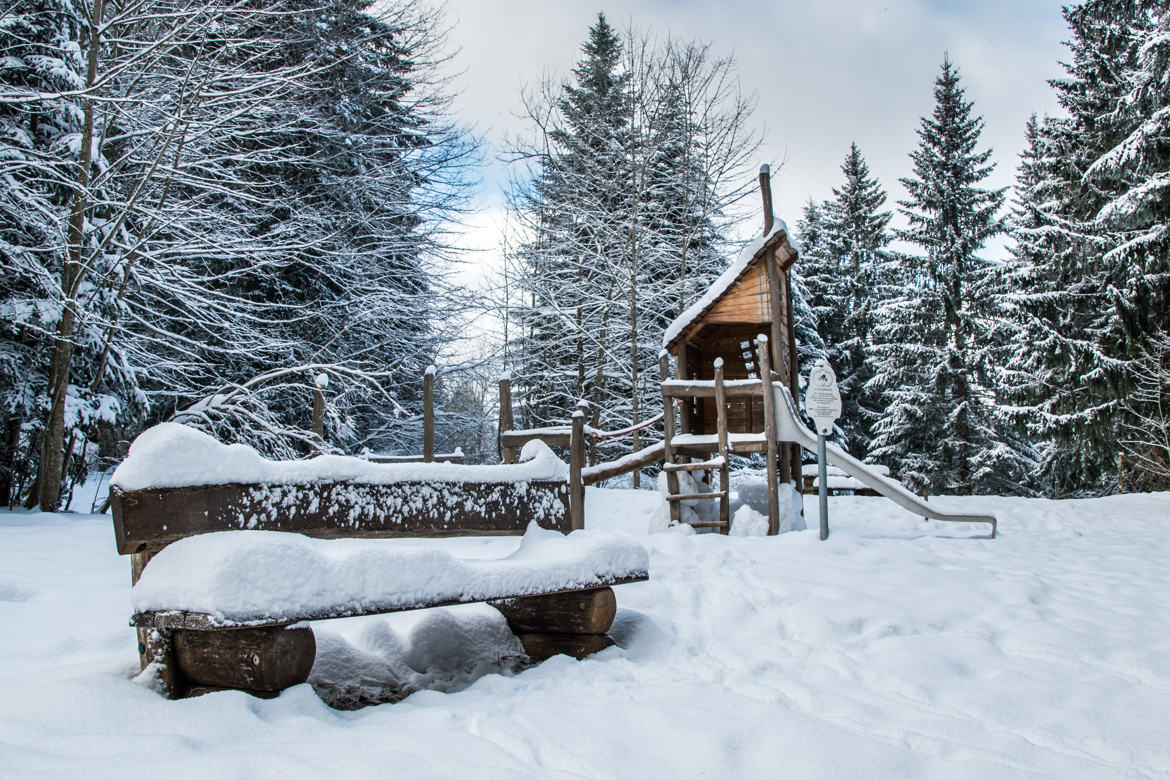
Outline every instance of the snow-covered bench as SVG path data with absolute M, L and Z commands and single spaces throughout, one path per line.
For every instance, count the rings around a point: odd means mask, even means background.
M 374 465 L 349 458 L 319 458 L 305 462 L 271 462 L 240 445 L 225 446 L 192 429 L 168 424 L 142 434 L 112 480 L 112 505 L 118 551 L 131 556 L 134 617 L 143 669 L 153 664 L 168 696 L 178 697 L 221 688 L 236 688 L 267 696 L 308 679 L 316 644 L 307 621 L 484 601 L 501 610 L 533 661 L 564 652 L 580 657 L 611 644 L 606 634 L 617 608 L 611 585 L 647 579 L 646 551 L 634 540 L 580 531 L 567 536 L 564 481 L 555 477 L 565 465 L 540 446 L 525 463 L 492 467 L 421 464 Z M 461 560 L 442 549 L 443 542 L 404 545 L 387 537 L 423 537 L 524 533 L 518 552 L 499 560 Z
M 850 476 L 835 466 L 829 465 L 827 469 L 827 479 L 826 488 L 829 495 L 844 491 L 857 495 L 876 496 L 880 494 L 860 481 Z M 805 464 L 802 468 L 802 494 L 816 494 L 819 490 L 819 465 L 815 464 Z M 874 472 L 889 479 L 889 467 L 878 464 L 865 464 Z

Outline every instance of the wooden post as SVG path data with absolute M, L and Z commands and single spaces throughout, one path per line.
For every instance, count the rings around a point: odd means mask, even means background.
M 429 463 L 434 461 L 434 396 L 435 366 L 431 365 L 425 371 L 423 393 L 424 397 L 423 422 L 423 461 Z
M 315 437 L 319 446 L 323 444 L 323 426 L 325 407 L 325 400 L 323 391 L 320 387 L 316 387 L 313 392 L 313 401 L 311 431 Z
M 797 348 L 793 323 L 787 320 L 785 328 L 788 332 L 788 346 L 790 357 L 790 368 L 787 380 L 790 393 L 799 419 L 801 402 L 799 388 L 799 369 Z M 801 447 L 795 443 L 790 443 L 786 445 L 791 466 L 791 479 L 799 492 L 802 476 L 802 466 L 803 460 Z M 792 289 L 789 280 L 788 271 L 784 271 L 786 294 L 786 312 L 793 312 L 792 295 Z M 803 517 L 803 502 L 801 502 L 801 514 Z
M 772 380 L 771 363 L 768 348 L 768 337 L 761 333 L 757 338 L 758 352 L 760 357 L 765 425 L 767 479 L 768 485 L 769 535 L 779 534 L 779 513 L 777 455 L 777 442 L 774 403 L 772 392 Z
M 164 694 L 169 699 L 181 698 L 180 682 L 175 658 L 172 632 L 164 629 L 146 628 L 136 628 L 141 669 L 145 671 L 152 663 L 157 665 L 157 670 Z M 153 552 L 146 551 L 130 554 L 132 585 L 136 584 L 148 562 L 154 556 Z
M 673 398 L 663 393 L 664 411 L 664 465 L 673 463 L 671 442 L 675 432 L 675 421 L 673 403 Z M 669 356 L 664 350 L 660 355 L 659 363 L 660 381 L 664 384 L 669 378 Z M 681 523 L 681 501 L 668 501 L 670 517 L 670 523 L 675 524 Z M 677 473 L 673 471 L 666 471 L 667 478 L 668 493 L 676 496 L 679 492 L 679 487 Z
M 499 379 L 499 403 L 500 407 L 499 414 L 498 435 L 513 429 L 513 413 L 510 388 L 510 377 L 504 376 Z M 505 446 L 500 443 L 500 455 L 503 463 L 516 463 L 516 448 Z
M 727 415 L 724 388 L 723 358 L 717 358 L 714 363 L 715 402 L 716 406 L 718 442 L 719 456 L 723 459 L 723 463 L 719 470 L 720 485 L 719 489 L 722 493 L 719 503 L 719 521 L 724 524 L 720 526 L 722 534 L 728 534 L 730 530 L 729 497 L 728 440 Z
M 570 466 L 569 489 L 571 530 L 584 529 L 584 486 L 582 474 L 586 453 L 584 430 L 587 404 L 584 400 L 578 402 L 576 409 L 573 413 L 570 440 Z
M 764 235 L 766 236 L 772 229 L 774 218 L 772 200 L 772 194 L 770 184 L 770 165 L 764 164 L 760 167 L 759 180 L 763 203 L 764 219 Z
M 693 432 L 693 412 L 695 403 L 694 399 L 687 398 L 682 400 L 680 408 L 680 431 L 685 434 Z M 684 337 L 679 346 L 676 362 L 677 379 L 685 380 L 689 379 L 688 364 L 688 346 Z

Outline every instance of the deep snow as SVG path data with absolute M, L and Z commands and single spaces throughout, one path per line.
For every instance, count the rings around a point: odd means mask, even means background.
M 430 688 L 398 702 L 349 712 L 328 708 L 308 684 L 268 702 L 230 691 L 171 703 L 137 679 L 127 560 L 115 554 L 109 517 L 0 513 L 0 776 L 124 777 L 153 771 L 177 777 L 733 777 L 1111 778 L 1168 776 L 1167 719 L 1170 709 L 1170 540 L 1170 493 L 1058 502 L 1015 499 L 937 499 L 947 508 L 998 514 L 1000 539 L 961 539 L 966 529 L 921 521 L 880 498 L 830 498 L 832 537 L 822 544 L 813 529 L 770 538 L 664 533 L 642 538 L 650 553 L 651 581 L 617 588 L 620 611 L 614 632 L 621 645 L 580 663 L 560 657 L 518 674 L 496 674 L 517 651 L 496 612 L 481 605 L 315 625 L 321 650 L 314 676 L 322 690 L 356 668 Z M 644 533 L 660 499 L 652 492 L 589 490 L 588 527 Z M 463 557 L 500 557 L 518 546 L 517 538 L 443 540 Z

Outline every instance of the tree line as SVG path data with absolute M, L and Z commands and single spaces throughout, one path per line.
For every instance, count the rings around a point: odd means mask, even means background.
M 121 458 L 126 442 L 149 424 L 174 419 L 285 458 L 326 450 L 415 450 L 423 369 L 442 358 L 478 302 L 450 282 L 454 230 L 477 151 L 475 140 L 451 120 L 441 18 L 416 3 L 351 1 L 15 0 L 0 17 L 0 498 L 54 510 L 88 468 Z M 846 153 L 841 187 L 807 205 L 795 233 L 801 256 L 792 280 L 800 361 L 829 360 L 841 380 L 846 409 L 835 439 L 855 454 L 885 463 L 906 483 L 923 492 L 1035 492 L 1061 496 L 1165 486 L 1170 478 L 1170 261 L 1167 250 L 1170 17 L 1165 0 L 1086 0 L 1064 11 L 1071 32 L 1065 76 L 1050 82 L 1067 116 L 1031 118 L 1013 194 L 984 186 L 994 163 L 956 65 L 945 58 L 904 179 L 899 224 L 857 143 Z M 511 373 L 524 427 L 562 423 L 584 397 L 596 428 L 636 426 L 660 411 L 657 364 L 663 330 L 717 277 L 736 248 L 741 199 L 752 195 L 761 137 L 752 120 L 755 99 L 739 88 L 735 62 L 703 43 L 615 29 L 599 14 L 570 78 L 540 82 L 521 96 L 528 130 L 506 150 L 515 163 L 501 280 L 491 304 L 503 325 L 500 349 L 462 379 L 446 371 L 439 446 L 466 443 L 490 457 L 491 371 Z M 326 442 L 308 433 L 311 393 L 327 382 Z M 1011 253 L 1003 262 L 982 256 L 988 240 L 1006 233 Z M 594 446 L 595 461 L 626 452 L 628 440 Z
M 935 109 L 922 118 L 898 210 L 904 227 L 894 229 L 886 195 L 855 142 L 845 156 L 842 185 L 826 200 L 809 202 L 796 229 L 800 257 L 792 283 L 801 363 L 826 358 L 840 376 L 845 410 L 835 439 L 855 455 L 888 465 L 903 482 L 924 493 L 1031 492 L 1062 496 L 1170 486 L 1170 227 L 1170 147 L 1166 146 L 1170 100 L 1170 15 L 1165 0 L 1086 0 L 1063 11 L 1071 32 L 1066 75 L 1050 83 L 1068 116 L 1030 119 L 1013 197 L 984 183 L 994 168 L 992 150 L 979 147 L 983 121 L 965 95 L 958 67 L 946 57 L 934 85 Z M 529 94 L 525 106 L 533 137 L 513 151 L 526 166 L 511 194 L 512 225 L 503 306 L 506 364 L 519 386 L 523 425 L 563 422 L 579 397 L 590 402 L 593 425 L 624 428 L 659 406 L 654 366 L 664 328 L 726 265 L 734 202 L 743 195 L 759 140 L 748 131 L 752 99 L 722 86 L 733 83 L 732 61 L 713 58 L 709 48 L 615 31 L 600 14 L 570 80 Z M 1002 261 L 983 256 L 988 240 L 1007 234 L 1011 255 Z
M 172 418 L 286 457 L 325 447 L 307 432 L 312 389 L 329 381 L 328 439 L 336 448 L 393 447 L 405 428 L 393 422 L 417 415 L 422 374 L 447 338 L 446 301 L 454 294 L 444 277 L 448 219 L 460 209 L 461 184 L 474 147 L 448 117 L 449 96 L 438 68 L 444 55 L 438 17 L 407 2 L 371 4 L 357 0 L 290 0 L 272 3 L 176 0 L 15 0 L 0 13 L 0 500 L 57 509 L 71 485 L 100 456 L 108 462 L 124 455 L 125 442 L 152 423 Z
M 1049 82 L 1067 116 L 1029 119 L 1011 207 L 1004 213 L 1005 192 L 981 186 L 992 169 L 991 150 L 977 148 L 982 122 L 964 95 L 957 68 L 947 59 L 935 84 L 933 114 L 922 119 L 912 175 L 901 180 L 909 196 L 897 204 L 907 227 L 891 230 L 885 194 L 854 143 L 843 164 L 844 183 L 829 200 L 807 204 L 799 229 L 804 245 L 800 270 L 810 294 L 810 327 L 817 327 L 842 382 L 846 405 L 839 436 L 852 453 L 888 464 L 906 483 L 926 492 L 1036 492 L 1055 497 L 1170 486 L 1170 147 L 1166 143 L 1170 105 L 1170 7 L 1162 0 L 1089 0 L 1063 10 L 1071 33 L 1065 75 Z M 1011 257 L 997 263 L 979 255 L 989 238 L 1007 233 Z

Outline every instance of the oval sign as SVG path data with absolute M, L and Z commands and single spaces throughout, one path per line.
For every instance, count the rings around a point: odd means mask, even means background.
M 824 362 L 819 362 L 810 372 L 805 399 L 805 413 L 816 425 L 819 434 L 827 436 L 832 434 L 834 421 L 841 416 L 842 406 L 841 398 L 835 375 L 830 366 Z

